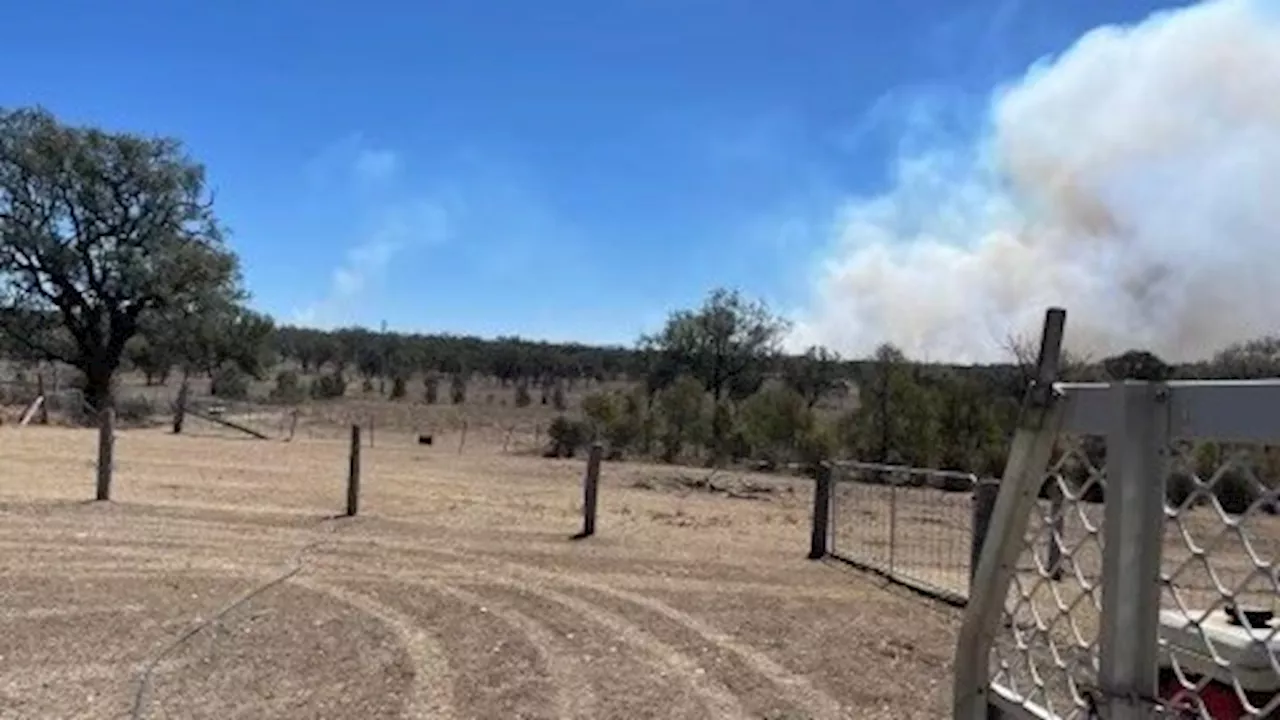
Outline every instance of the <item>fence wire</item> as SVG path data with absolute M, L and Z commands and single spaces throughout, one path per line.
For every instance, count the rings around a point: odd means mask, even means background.
M 830 554 L 853 565 L 878 573 L 891 580 L 952 604 L 963 604 L 968 595 L 973 521 L 972 499 L 977 480 L 972 474 L 909 467 L 848 462 L 835 465 L 833 479 Z

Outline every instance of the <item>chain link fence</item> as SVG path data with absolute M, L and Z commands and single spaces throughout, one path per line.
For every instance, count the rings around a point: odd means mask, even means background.
M 962 605 L 968 595 L 974 525 L 973 494 L 979 480 L 972 474 L 910 467 L 856 462 L 844 462 L 833 464 L 829 555 L 853 565 L 882 575 L 890 580 L 955 605 Z
M 1280 381 L 1061 385 L 1043 424 L 1016 439 L 969 606 L 957 654 L 956 717 L 1107 718 L 1280 718 L 1280 627 L 1275 618 L 1280 591 L 1280 449 Z

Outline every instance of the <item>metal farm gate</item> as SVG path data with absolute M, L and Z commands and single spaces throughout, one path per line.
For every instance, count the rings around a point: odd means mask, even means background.
M 1054 384 L 1064 314 L 1051 311 L 1042 348 L 1038 380 L 1027 397 L 975 575 L 955 657 L 954 718 L 972 720 L 1000 717 L 1131 720 L 1154 717 L 1227 719 L 1280 717 L 1280 626 L 1274 618 L 1280 593 L 1277 565 L 1280 553 L 1280 380 L 1256 381 L 1123 382 L 1100 384 Z M 1062 498 L 1060 515 L 1040 496 L 1045 482 Z M 1061 548 L 1060 567 L 1050 567 L 1042 549 L 1052 544 Z

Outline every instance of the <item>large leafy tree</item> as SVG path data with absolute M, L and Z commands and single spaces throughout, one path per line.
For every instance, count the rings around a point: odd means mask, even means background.
M 204 168 L 189 158 L 178 141 L 63 124 L 45 109 L 34 109 L 0 110 L 0 335 L 43 358 L 65 362 L 83 372 L 86 401 L 96 409 L 111 405 L 113 379 L 127 345 L 148 316 L 199 315 L 209 298 L 239 301 L 237 257 L 226 247 L 206 189 Z
M 275 332 L 274 323 L 269 317 L 222 298 L 209 297 L 200 302 L 198 311 L 157 312 L 146 315 L 138 334 L 153 346 L 164 349 L 164 353 L 180 366 L 184 377 L 197 372 L 213 376 L 219 369 L 229 366 L 261 379 L 274 362 L 272 342 Z
M 716 411 L 712 425 L 712 446 L 717 453 L 722 450 L 729 428 L 721 403 L 730 396 L 745 397 L 758 388 L 764 372 L 779 353 L 781 340 L 788 327 L 787 321 L 770 312 L 764 304 L 746 299 L 737 291 L 717 289 L 712 291 L 699 309 L 678 311 L 672 314 L 661 331 L 642 340 L 643 345 L 665 360 L 668 370 L 681 369 L 697 379 L 711 396 Z
M 787 384 L 804 399 L 806 407 L 811 409 L 827 394 L 836 388 L 842 380 L 842 372 L 839 355 L 824 347 L 811 345 L 802 356 L 790 359 L 784 367 L 783 376 Z
M 871 362 L 865 369 L 859 392 L 859 405 L 856 411 L 845 419 L 847 429 L 846 440 L 856 457 L 881 463 L 902 464 L 930 467 L 934 465 L 938 438 L 937 398 L 935 394 L 917 379 L 918 370 L 897 347 L 887 344 L 878 347 Z
M 1101 364 L 1107 375 L 1114 380 L 1124 380 L 1129 379 L 1159 382 L 1169 379 L 1173 374 L 1174 368 L 1149 351 L 1133 349 L 1116 356 L 1104 359 Z
M 1252 379 L 1280 377 L 1280 337 L 1261 337 L 1246 342 L 1236 343 L 1216 353 L 1205 369 L 1209 377 L 1233 379 Z

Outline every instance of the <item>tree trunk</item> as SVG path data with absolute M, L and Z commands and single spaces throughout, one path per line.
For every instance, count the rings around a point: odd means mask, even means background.
M 84 398 L 87 405 L 97 412 L 113 406 L 114 401 L 112 383 L 114 372 L 109 364 L 96 361 L 81 369 L 84 375 Z
M 728 429 L 726 425 L 728 420 L 727 413 L 722 410 L 721 399 L 723 392 L 723 383 L 718 382 L 712 387 L 713 403 L 711 430 L 711 451 L 710 466 L 718 467 L 722 464 L 724 447 Z

